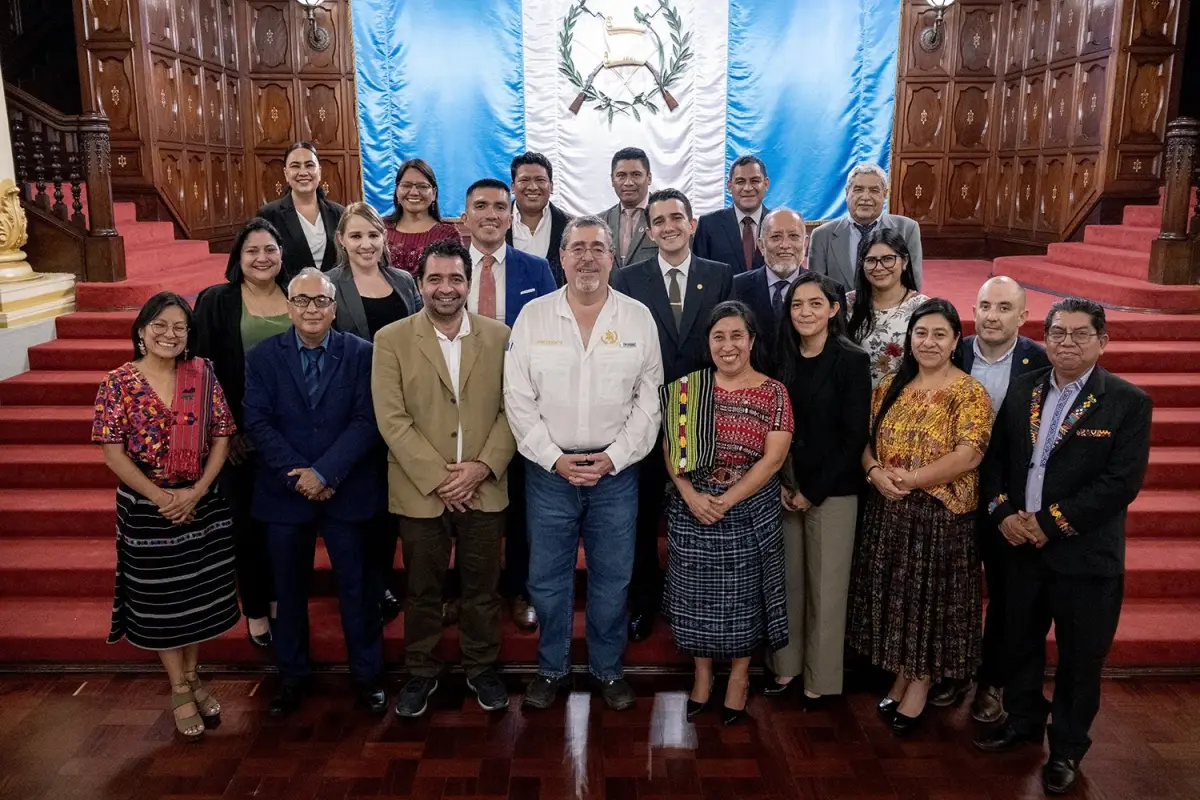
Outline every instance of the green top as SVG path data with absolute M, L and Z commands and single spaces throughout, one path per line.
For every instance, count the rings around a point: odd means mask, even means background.
M 249 313 L 243 301 L 240 323 L 240 330 L 243 346 L 243 350 L 247 353 L 260 342 L 272 336 L 286 331 L 292 324 L 288 314 L 266 317 L 255 316 Z

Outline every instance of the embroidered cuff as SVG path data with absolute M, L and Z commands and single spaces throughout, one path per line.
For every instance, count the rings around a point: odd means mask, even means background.
M 1056 503 L 1049 506 L 1048 511 L 1055 524 L 1060 534 L 1066 536 L 1073 536 L 1078 535 L 1078 531 L 1073 528 L 1063 514 L 1059 504 Z
M 1008 502 L 1009 498 L 1007 494 L 1001 493 L 995 497 L 992 501 L 990 501 L 987 507 L 987 513 L 990 515 L 994 513 L 998 507 L 1004 503 Z

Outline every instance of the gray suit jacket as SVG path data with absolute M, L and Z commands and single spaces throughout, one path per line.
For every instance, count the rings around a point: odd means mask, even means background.
M 614 268 L 635 264 L 656 257 L 658 253 L 657 245 L 647 235 L 648 222 L 647 213 L 643 210 L 641 214 L 642 220 L 631 238 L 629 252 L 625 253 L 615 253 Z M 620 204 L 618 203 L 599 215 L 609 226 L 612 232 L 615 248 L 619 250 L 619 240 Z
M 362 300 L 348 265 L 341 265 L 327 272 L 327 277 L 333 282 L 336 292 L 336 307 L 335 326 L 338 330 L 354 334 L 369 342 L 371 338 Z M 424 307 L 414 279 L 408 272 L 385 266 L 380 266 L 381 274 L 394 290 L 404 301 L 408 308 L 408 316 Z
M 855 275 L 857 264 L 851 260 L 849 238 L 851 222 L 847 216 L 824 223 L 813 231 L 809 250 L 809 269 L 832 278 L 838 282 L 848 291 L 855 289 Z M 905 239 L 910 252 L 910 261 L 918 290 L 922 285 L 922 250 L 919 226 L 917 222 L 907 217 L 885 213 L 879 221 L 883 227 L 897 229 Z

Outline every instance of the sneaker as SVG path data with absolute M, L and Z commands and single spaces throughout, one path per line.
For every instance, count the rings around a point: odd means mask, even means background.
M 564 683 L 564 679 L 545 676 L 539 674 L 526 688 L 522 701 L 522 706 L 530 709 L 545 710 L 554 704 L 558 691 Z
M 509 698 L 506 687 L 494 670 L 488 669 L 472 678 L 468 677 L 466 683 L 469 689 L 475 693 L 478 703 L 485 711 L 492 712 L 506 709 L 509 705 Z
M 603 700 L 612 711 L 621 711 L 629 709 L 635 704 L 636 696 L 631 686 L 623 679 L 599 681 L 600 690 Z
M 1003 703 L 1003 690 L 999 688 L 980 686 L 977 691 L 971 706 L 971 715 L 974 720 L 983 723 L 993 723 L 999 721 L 1005 714 Z
M 403 687 L 398 698 L 395 711 L 398 716 L 409 718 L 416 718 L 421 716 L 427 711 L 429 698 L 435 693 L 438 687 L 438 682 L 436 678 L 414 676 Z

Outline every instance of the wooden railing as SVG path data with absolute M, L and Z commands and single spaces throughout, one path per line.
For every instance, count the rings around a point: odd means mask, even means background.
M 1168 123 L 1164 159 L 1164 177 L 1162 225 L 1160 236 L 1152 243 L 1149 281 L 1160 284 L 1200 284 L 1200 202 L 1194 189 L 1200 182 L 1200 121 L 1190 118 L 1180 118 Z M 1189 211 L 1193 210 L 1193 202 L 1195 206 L 1189 228 Z
M 116 230 L 111 181 L 109 125 L 104 114 L 65 115 L 9 84 L 5 90 L 16 179 L 30 224 L 29 259 L 39 271 L 71 271 L 87 281 L 111 282 L 125 279 L 124 246 Z

